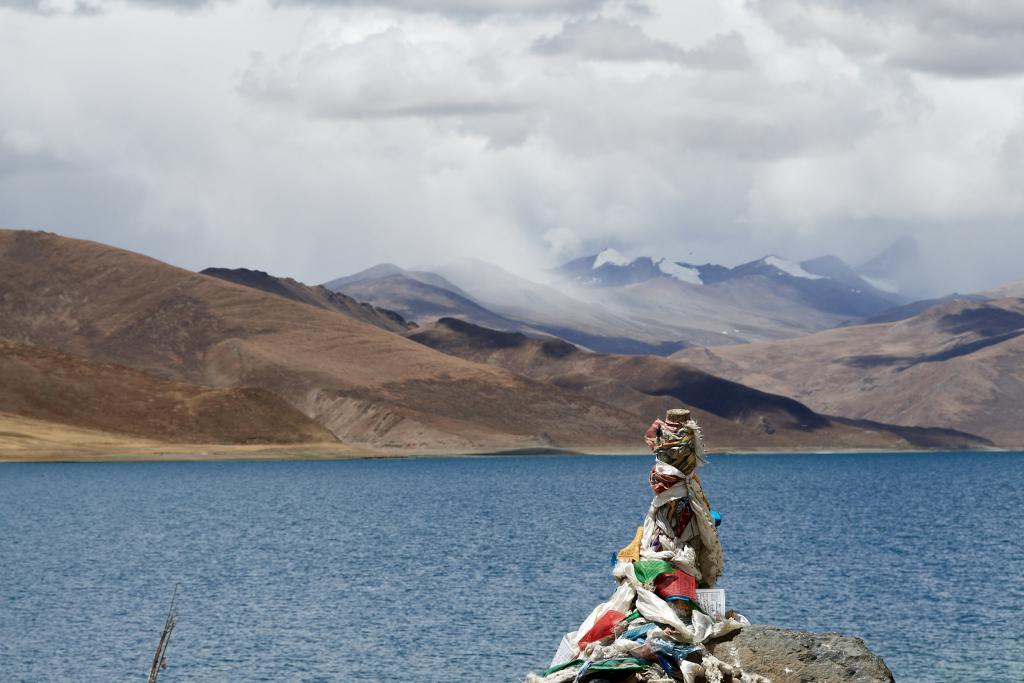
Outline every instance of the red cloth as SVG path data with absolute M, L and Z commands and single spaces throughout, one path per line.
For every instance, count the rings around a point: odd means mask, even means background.
M 615 610 L 609 610 L 601 616 L 590 630 L 579 639 L 578 644 L 581 649 L 588 643 L 601 640 L 613 634 L 612 630 L 615 624 L 623 619 L 626 615 Z
M 680 570 L 676 570 L 675 572 L 661 575 L 655 579 L 654 585 L 656 594 L 664 599 L 672 597 L 686 597 L 696 600 L 696 582 L 694 577 Z
M 675 475 L 661 474 L 657 473 L 657 464 L 652 469 L 649 476 L 649 485 L 655 495 L 659 494 L 670 488 L 684 478 Z

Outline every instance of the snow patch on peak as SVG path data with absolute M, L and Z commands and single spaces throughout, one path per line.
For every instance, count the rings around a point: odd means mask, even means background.
M 662 273 L 675 278 L 681 281 L 697 285 L 703 285 L 698 269 L 680 265 L 665 258 L 661 258 L 656 264 L 658 268 Z
M 823 279 L 821 276 L 810 273 L 805 270 L 797 263 L 775 256 L 768 256 L 763 260 L 766 264 L 775 268 L 791 276 L 807 279 Z
M 607 248 L 595 256 L 592 269 L 596 269 L 606 264 L 610 264 L 616 266 L 628 266 L 632 261 L 613 248 Z

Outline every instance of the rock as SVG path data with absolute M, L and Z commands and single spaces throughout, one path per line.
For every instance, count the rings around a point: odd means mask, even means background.
M 740 666 L 744 671 L 766 677 L 774 683 L 803 683 L 807 682 L 852 683 L 893 683 L 893 675 L 882 659 L 870 651 L 862 639 L 833 633 L 816 633 L 797 631 L 762 625 L 747 625 L 735 634 L 705 644 L 714 656 L 726 663 Z

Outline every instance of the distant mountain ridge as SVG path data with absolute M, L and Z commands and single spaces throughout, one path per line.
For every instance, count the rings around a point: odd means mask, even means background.
M 556 278 L 551 284 L 534 283 L 492 264 L 470 258 L 410 271 L 387 263 L 326 283 L 328 288 L 395 311 L 423 325 L 451 316 L 487 328 L 537 336 L 554 335 L 598 352 L 666 355 L 688 346 L 715 346 L 796 337 L 858 321 L 907 303 L 902 297 L 873 288 L 843 261 L 831 255 L 798 263 L 773 255 L 731 267 L 708 263 L 699 265 L 648 256 L 629 258 L 611 248 L 564 264 L 555 271 Z
M 554 335 L 599 352 L 666 355 L 691 345 L 712 346 L 794 337 L 874 316 L 906 302 L 901 296 L 874 288 L 841 260 L 832 256 L 796 263 L 772 255 L 731 268 L 713 264 L 696 265 L 645 256 L 629 258 L 612 248 L 568 262 L 556 271 L 557 279 L 549 284 L 534 283 L 486 262 L 466 259 L 426 269 L 406 270 L 387 263 L 325 283 L 326 287 L 399 313 L 423 325 L 447 316 L 498 330 L 517 331 L 532 335 Z
M 710 372 L 770 392 L 792 397 L 823 413 L 914 426 L 943 426 L 984 436 L 1000 446 L 1020 446 L 1024 441 L 1024 428 L 1019 407 L 1024 396 L 1024 298 L 1011 298 L 979 301 L 961 298 L 934 305 L 914 316 L 891 322 L 851 326 L 821 332 L 801 338 L 740 346 L 683 350 L 672 357 Z
M 325 283 L 325 287 L 398 312 L 404 317 L 422 324 L 446 317 L 455 318 L 497 330 L 524 332 L 533 336 L 556 335 L 595 350 L 661 354 L 666 355 L 684 347 L 686 343 L 661 339 L 636 331 L 629 321 L 569 296 L 550 287 L 529 281 L 485 262 L 467 260 L 440 267 L 438 272 L 402 269 L 391 264 L 383 264 Z
M 324 286 L 309 286 L 290 278 L 275 277 L 263 271 L 240 268 L 233 269 L 210 267 L 199 272 L 203 274 L 270 293 L 322 308 L 339 311 L 354 318 L 393 332 L 403 332 L 415 325 L 406 321 L 403 317 L 393 311 L 362 303 L 341 293 L 332 291 Z
M 794 262 L 779 256 L 771 255 L 732 267 L 708 263 L 698 265 L 682 261 L 674 261 L 664 257 L 657 259 L 647 256 L 630 259 L 612 248 L 598 253 L 571 261 L 554 270 L 558 277 L 589 287 L 614 287 L 642 282 L 657 278 L 673 278 L 693 285 L 712 285 L 739 278 L 761 275 L 771 277 L 810 281 L 803 284 L 806 289 L 813 281 L 815 287 L 826 287 L 834 292 L 845 290 L 850 294 L 858 296 L 866 302 L 849 307 L 855 315 L 868 308 L 878 313 L 887 307 L 908 302 L 892 291 L 880 290 L 836 256 L 828 255 L 800 262 Z

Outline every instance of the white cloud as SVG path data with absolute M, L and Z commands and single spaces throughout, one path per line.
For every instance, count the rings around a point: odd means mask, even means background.
M 0 224 L 69 233 L 135 248 L 189 267 L 243 264 L 316 282 L 378 262 L 423 263 L 468 254 L 523 272 L 611 244 L 672 260 L 740 262 L 780 251 L 798 260 L 832 251 L 856 263 L 904 232 L 920 237 L 944 288 L 964 290 L 1024 275 L 1007 253 L 1023 250 L 1021 193 L 1024 89 L 1014 51 L 999 52 L 1024 26 L 1019 15 L 987 4 L 969 13 L 950 3 L 888 4 L 712 1 L 693 3 L 565 2 L 321 2 L 268 4 L 259 0 L 212 3 L 197 11 L 169 11 L 154 3 L 105 1 L 90 17 L 0 9 L 0 101 Z M 931 48 L 948 38 L 953 55 L 977 47 L 976 59 L 952 65 Z
M 734 32 L 715 36 L 705 44 L 691 49 L 652 38 L 638 25 L 602 16 L 573 19 L 565 22 L 557 34 L 541 37 L 534 44 L 533 49 L 540 54 L 551 55 L 568 54 L 588 59 L 612 61 L 663 61 L 707 69 L 731 69 L 749 66 L 750 60 L 742 37 Z

